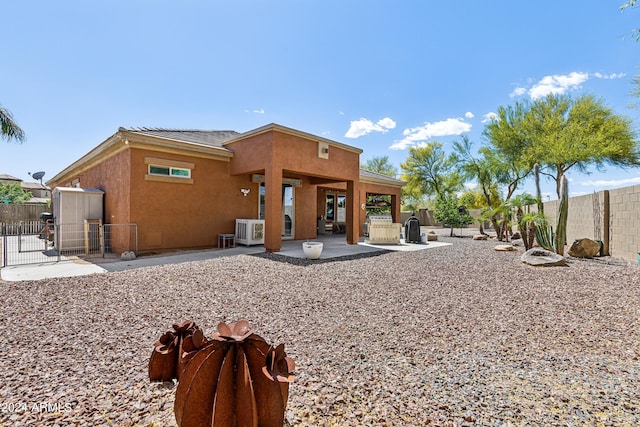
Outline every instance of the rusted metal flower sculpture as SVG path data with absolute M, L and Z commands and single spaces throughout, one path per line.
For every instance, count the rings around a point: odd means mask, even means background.
M 294 378 L 292 372 L 295 366 L 293 360 L 286 356 L 283 343 L 274 348 L 261 337 L 255 334 L 246 320 L 230 323 L 222 323 L 218 324 L 218 330 L 209 341 L 189 343 L 184 338 L 182 350 L 186 351 L 192 344 L 194 349 L 181 355 L 182 359 L 188 360 L 180 376 L 175 399 L 174 410 L 178 426 L 283 426 L 289 384 Z
M 173 325 L 173 330 L 170 330 L 163 334 L 155 344 L 149 364 L 149 376 L 151 381 L 168 381 L 175 378 L 179 379 L 181 373 L 193 352 L 195 350 L 205 345 L 207 341 L 202 331 L 195 323 L 188 321 L 181 322 L 183 323 Z

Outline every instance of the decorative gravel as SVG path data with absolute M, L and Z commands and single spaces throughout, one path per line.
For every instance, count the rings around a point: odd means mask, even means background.
M 494 252 L 496 242 L 440 237 L 454 245 L 414 252 L 395 252 L 360 258 L 318 263 L 304 260 L 285 262 L 278 256 L 240 256 L 82 277 L 28 282 L 1 282 L 0 425 L 156 426 L 175 425 L 173 410 L 175 384 L 148 382 L 147 365 L 154 341 L 176 321 L 193 319 L 209 335 L 219 322 L 246 318 L 267 341 L 286 344 L 287 355 L 295 359 L 297 379 L 292 383 L 286 415 L 288 424 L 315 426 L 381 425 L 436 426 L 582 425 L 629 426 L 640 425 L 640 267 L 610 259 L 586 260 L 569 259 L 569 267 L 535 268 L 520 264 L 521 247 L 515 252 Z

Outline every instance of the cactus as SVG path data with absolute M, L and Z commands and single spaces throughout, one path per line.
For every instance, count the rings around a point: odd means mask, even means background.
M 536 220 L 535 238 L 539 246 L 549 251 L 553 251 L 555 252 L 553 235 L 552 230 L 543 215 L 537 214 L 540 215 Z
M 566 241 L 566 231 L 568 216 L 568 181 L 564 175 L 562 175 L 560 183 L 560 199 L 558 211 L 558 218 L 556 230 L 555 247 L 556 245 L 556 253 L 560 255 L 564 255 L 564 248 Z
M 534 174 L 536 190 L 536 197 L 538 212 L 535 222 L 535 238 L 539 246 L 550 251 L 555 251 L 551 227 L 550 228 L 544 216 L 544 205 L 542 201 L 542 197 L 540 187 L 540 168 L 538 162 L 534 166 Z
M 541 192 L 540 187 L 540 178 L 539 176 L 540 172 L 540 168 L 538 163 L 537 162 L 534 166 L 534 174 L 536 190 L 536 195 L 538 211 L 539 213 L 544 214 L 544 206 L 542 200 Z

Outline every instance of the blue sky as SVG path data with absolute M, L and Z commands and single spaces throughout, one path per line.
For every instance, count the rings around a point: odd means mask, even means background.
M 630 117 L 639 130 L 640 110 L 629 109 L 632 77 L 640 72 L 640 45 L 629 33 L 640 24 L 640 9 L 620 11 L 622 0 L 554 1 L 519 2 L 507 1 L 396 1 L 322 0 L 243 1 L 185 0 L 36 1 L 24 0 L 3 3 L 1 33 L 4 41 L 0 66 L 0 103 L 9 110 L 28 136 L 24 145 L 0 142 L 0 171 L 30 181 L 28 172 L 45 171 L 47 180 L 124 126 L 248 130 L 273 122 L 364 149 L 361 161 L 386 154 L 396 166 L 405 160 L 410 146 L 437 140 L 449 151 L 452 141 L 464 134 L 479 148 L 486 120 L 499 106 L 548 93 L 595 94 L 616 112 Z M 611 168 L 604 173 L 569 174 L 572 195 L 640 183 L 640 169 L 623 171 Z M 553 182 L 543 182 L 543 192 L 554 194 Z

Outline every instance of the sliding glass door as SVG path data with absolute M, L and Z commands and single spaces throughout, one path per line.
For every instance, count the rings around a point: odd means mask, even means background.
M 282 207 L 282 240 L 294 239 L 295 221 L 294 186 L 290 184 L 282 184 L 282 201 L 281 199 Z M 259 210 L 259 219 L 265 219 L 265 187 L 264 183 L 260 183 Z

